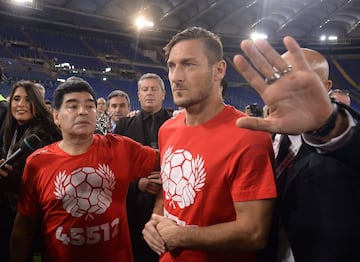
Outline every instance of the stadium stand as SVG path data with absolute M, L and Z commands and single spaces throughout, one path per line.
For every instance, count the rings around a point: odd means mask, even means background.
M 357 72 L 358 70 L 359 61 L 358 59 L 339 57 L 341 58 L 335 59 L 333 58 L 329 59 L 330 69 L 330 78 L 332 79 L 334 88 L 344 89 L 348 90 L 352 101 L 351 104 L 356 110 L 360 112 L 360 78 Z
M 8 94 L 11 86 L 16 80 L 27 79 L 42 83 L 48 91 L 46 93 L 46 98 L 51 100 L 53 91 L 59 83 L 57 79 L 65 79 L 73 75 L 81 76 L 93 86 L 98 96 L 106 97 L 113 89 L 121 89 L 130 95 L 133 110 L 141 108 L 137 98 L 137 78 L 146 72 L 152 72 L 161 76 L 164 80 L 167 92 L 164 106 L 175 108 L 172 99 L 171 91 L 166 69 L 161 52 L 162 46 L 152 47 L 151 57 L 145 56 L 145 47 L 138 47 L 136 42 L 129 40 L 128 43 L 123 40 L 114 39 L 109 36 L 98 37 L 93 35 L 79 34 L 68 32 L 57 32 L 36 28 L 4 24 L 0 24 L 0 65 L 4 68 L 5 80 L 0 86 L 1 90 L 4 95 Z M 358 60 L 345 57 L 330 56 L 329 60 L 330 64 L 330 73 L 336 87 L 348 89 L 351 95 L 353 107 L 360 111 L 360 100 L 359 75 L 357 74 Z M 228 87 L 225 97 L 225 102 L 243 110 L 247 104 L 254 103 L 263 104 L 259 96 L 246 82 L 236 70 L 232 61 L 233 54 L 226 54 L 227 67 L 226 76 Z

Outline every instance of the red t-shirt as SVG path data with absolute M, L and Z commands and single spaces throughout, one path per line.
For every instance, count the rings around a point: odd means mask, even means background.
M 40 213 L 42 217 L 42 226 L 45 250 L 44 261 L 104 261 L 133 261 L 125 204 L 129 183 L 137 177 L 133 175 L 146 176 L 155 168 L 155 151 L 149 147 L 144 147 L 140 144 L 128 138 L 111 134 L 106 136 L 94 135 L 94 142 L 85 153 L 75 156 L 71 156 L 60 149 L 57 142 L 36 151 L 28 157 L 22 181 L 21 194 L 18 205 L 18 210 L 22 215 L 32 217 Z
M 196 126 L 186 126 L 183 113 L 169 120 L 160 128 L 159 141 L 161 155 L 164 205 L 164 215 L 183 226 L 207 226 L 235 220 L 236 214 L 234 207 L 234 202 L 238 202 L 272 198 L 276 198 L 276 191 L 273 172 L 273 151 L 270 135 L 264 132 L 247 130 L 236 126 L 235 121 L 244 114 L 230 106 L 226 106 L 223 111 L 206 123 Z M 255 261 L 255 252 L 212 252 L 184 249 L 177 249 L 173 252 L 167 252 L 162 256 L 160 261 Z

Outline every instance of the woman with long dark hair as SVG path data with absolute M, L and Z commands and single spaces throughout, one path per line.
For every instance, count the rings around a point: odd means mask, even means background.
M 18 81 L 12 88 L 9 100 L 7 114 L 0 133 L 0 164 L 17 150 L 23 141 L 32 134 L 36 134 L 40 139 L 40 147 L 41 147 L 61 139 L 61 133 L 58 127 L 54 123 L 52 115 L 45 104 L 44 100 L 35 84 L 30 81 Z M 0 253 L 1 261 L 9 261 L 9 239 L 16 211 L 17 201 L 21 179 L 27 156 L 23 155 L 16 160 L 12 165 L 4 170 L 0 170 Z

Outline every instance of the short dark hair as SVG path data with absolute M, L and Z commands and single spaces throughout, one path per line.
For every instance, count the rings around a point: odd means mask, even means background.
M 54 109 L 57 110 L 60 108 L 63 102 L 64 95 L 68 93 L 79 92 L 87 92 L 93 97 L 94 101 L 94 102 L 97 106 L 96 96 L 95 92 L 89 83 L 83 79 L 78 77 L 70 77 L 63 83 L 58 86 L 54 92 L 53 98 L 53 102 L 52 104 Z
M 163 48 L 165 52 L 165 61 L 167 61 L 172 48 L 178 43 L 185 40 L 191 40 L 200 39 L 203 43 L 206 48 L 205 53 L 208 58 L 209 64 L 212 65 L 217 62 L 223 59 L 223 46 L 220 37 L 209 31 L 203 28 L 199 27 L 190 27 L 178 33 L 174 36 L 172 38 L 167 45 Z
M 112 93 L 111 91 L 107 97 L 107 105 L 109 104 L 109 100 L 114 97 L 121 96 L 119 97 L 124 97 L 127 101 L 129 106 L 130 104 L 130 100 L 129 95 L 125 92 L 121 90 L 113 90 Z

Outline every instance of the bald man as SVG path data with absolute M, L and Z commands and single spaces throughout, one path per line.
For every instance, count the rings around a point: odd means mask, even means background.
M 342 159 L 335 154 L 321 154 L 315 149 L 302 141 L 301 135 L 288 135 L 290 142 L 290 152 L 286 156 L 291 164 L 286 168 L 282 168 L 281 162 L 277 163 L 276 174 L 277 178 L 280 227 L 277 261 L 287 262 L 294 261 L 298 262 L 327 261 L 350 261 L 351 255 L 355 255 L 360 232 L 357 222 L 360 218 L 360 210 L 357 206 L 360 196 L 358 188 L 360 184 L 357 176 L 353 177 L 354 171 L 343 163 Z M 329 79 L 329 66 L 325 57 L 315 50 L 307 49 L 302 49 L 304 56 L 311 68 L 320 78 L 326 91 L 331 89 L 333 83 Z M 277 134 L 274 139 L 274 150 L 276 157 L 280 159 L 280 140 L 285 139 L 284 135 Z M 282 55 L 282 59 L 289 65 L 296 65 L 292 53 L 288 52 Z M 297 93 L 291 94 L 296 97 Z
M 329 78 L 329 65 L 327 59 L 321 54 L 317 51 L 312 49 L 304 48 L 302 48 L 303 53 L 305 58 L 309 64 L 311 68 L 320 78 L 324 84 L 325 89 L 328 91 L 330 90 L 332 86 L 332 82 Z M 287 63 L 291 65 L 294 64 L 293 58 L 289 52 L 287 52 L 282 55 L 282 57 Z

